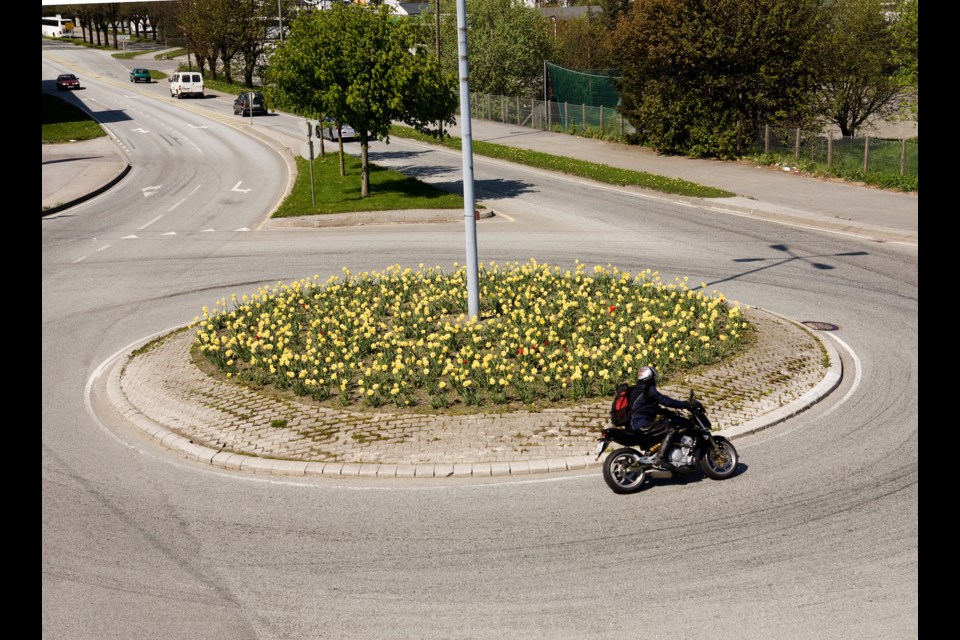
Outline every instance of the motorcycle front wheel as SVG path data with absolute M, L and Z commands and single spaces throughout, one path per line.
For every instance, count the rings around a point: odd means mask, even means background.
M 704 474 L 713 479 L 725 479 L 730 477 L 736 469 L 738 462 L 738 454 L 732 443 L 723 438 L 715 438 L 716 448 L 710 445 L 706 446 L 700 459 L 700 467 Z
M 636 468 L 636 464 L 641 455 L 638 451 L 630 448 L 623 448 L 610 453 L 605 460 L 603 466 L 603 475 L 606 482 L 612 491 L 618 494 L 628 494 L 637 492 L 641 489 L 646 477 L 645 470 Z

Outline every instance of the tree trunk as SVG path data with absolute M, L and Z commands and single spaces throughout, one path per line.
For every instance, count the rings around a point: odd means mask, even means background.
M 361 198 L 365 198 L 369 196 L 370 192 L 369 187 L 368 156 L 368 138 L 365 131 L 361 136 L 361 163 L 362 167 L 361 188 Z

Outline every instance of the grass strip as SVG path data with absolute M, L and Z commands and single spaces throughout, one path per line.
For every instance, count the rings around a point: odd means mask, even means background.
M 370 196 L 361 199 L 361 163 L 359 158 L 345 154 L 345 175 L 340 177 L 338 153 L 329 151 L 323 156 L 315 158 L 313 165 L 313 180 L 316 206 L 311 195 L 311 177 L 309 160 L 300 157 L 296 158 L 298 173 L 296 182 L 290 195 L 274 214 L 274 218 L 309 215 L 374 211 L 425 209 L 463 209 L 463 199 L 460 195 L 440 190 L 415 178 L 369 163 L 370 187 Z
M 472 147 L 474 152 L 481 155 L 594 180 L 599 182 L 624 186 L 633 186 L 678 195 L 705 198 L 718 198 L 731 197 L 736 195 L 728 191 L 695 183 L 680 179 L 666 177 L 639 171 L 630 170 L 529 150 L 475 140 Z M 461 150 L 461 140 L 457 138 L 445 138 L 441 141 L 431 136 L 421 133 L 410 127 L 395 124 L 391 129 L 390 135 L 402 138 L 409 138 L 458 150 Z

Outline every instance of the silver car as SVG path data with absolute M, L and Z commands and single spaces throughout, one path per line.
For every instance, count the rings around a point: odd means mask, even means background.
M 336 141 L 341 138 L 345 141 L 351 141 L 356 139 L 356 135 L 354 129 L 348 124 L 342 124 L 338 132 L 336 124 L 329 120 L 324 121 L 323 137 L 332 141 Z

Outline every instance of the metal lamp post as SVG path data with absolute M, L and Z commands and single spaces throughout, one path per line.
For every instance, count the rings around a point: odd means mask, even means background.
M 465 220 L 467 283 L 468 291 L 468 316 L 472 319 L 479 318 L 478 260 L 477 253 L 475 196 L 474 191 L 472 149 L 472 135 L 468 67 L 467 26 L 465 0 L 457 0 L 457 15 L 458 39 L 460 95 L 463 189 Z

